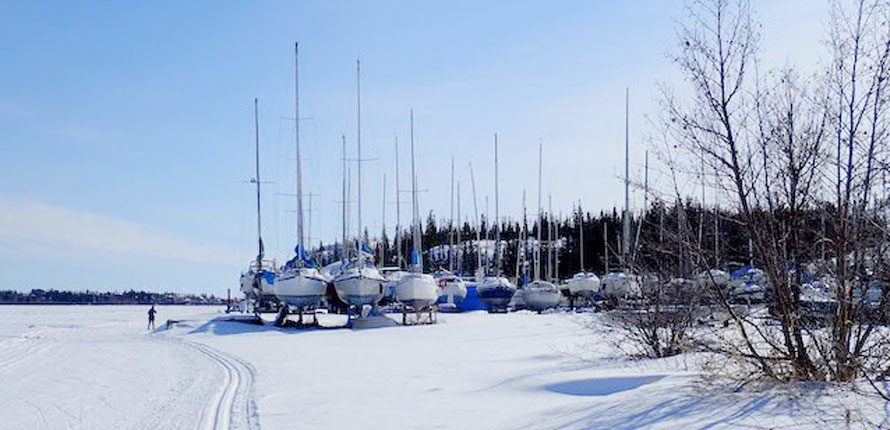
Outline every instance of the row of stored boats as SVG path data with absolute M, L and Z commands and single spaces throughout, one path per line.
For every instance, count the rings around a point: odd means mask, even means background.
M 266 259 L 262 238 L 261 217 L 261 197 L 258 100 L 255 100 L 256 171 L 251 182 L 256 184 L 258 254 L 240 278 L 241 289 L 253 310 L 259 312 L 272 311 L 301 313 L 314 310 L 323 303 L 336 299 L 348 309 L 357 313 L 367 307 L 374 309 L 386 298 L 392 299 L 406 311 L 420 312 L 429 311 L 438 303 L 438 309 L 458 310 L 467 293 L 467 284 L 460 275 L 443 269 L 433 274 L 424 273 L 417 191 L 417 175 L 415 171 L 413 110 L 410 115 L 412 200 L 413 204 L 412 243 L 409 263 L 404 268 L 378 268 L 370 249 L 361 239 L 351 240 L 347 237 L 346 220 L 348 195 L 345 138 L 343 160 L 343 231 L 339 261 L 321 268 L 307 255 L 303 225 L 302 161 L 300 152 L 299 71 L 299 45 L 295 43 L 295 123 L 297 226 L 297 243 L 294 257 L 281 267 Z M 517 298 L 528 308 L 540 311 L 557 306 L 564 296 L 557 285 L 540 277 L 540 247 L 537 247 L 534 278 L 520 287 L 502 274 L 500 248 L 496 246 L 495 263 L 474 277 L 476 295 L 485 308 L 494 311 L 505 311 Z M 566 290 L 571 298 L 591 298 L 601 291 L 597 276 L 587 272 L 577 274 L 566 282 Z M 363 231 L 361 208 L 361 114 L 360 91 L 357 91 L 357 109 L 359 117 L 357 133 L 358 187 L 357 232 Z M 495 219 L 498 219 L 498 140 L 494 134 Z M 541 243 L 541 167 L 542 145 L 539 149 L 538 189 L 538 243 Z M 360 89 L 360 62 L 356 61 L 356 84 Z M 500 244 L 500 230 L 495 228 L 496 241 Z

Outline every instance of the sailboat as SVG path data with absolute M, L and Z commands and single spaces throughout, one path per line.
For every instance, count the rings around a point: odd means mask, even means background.
M 379 304 L 383 305 L 387 305 L 396 301 L 395 288 L 401 278 L 408 272 L 403 269 L 402 245 L 401 220 L 401 197 L 399 169 L 401 165 L 399 162 L 398 137 L 394 137 L 395 161 L 395 187 L 396 205 L 395 242 L 395 266 L 389 267 L 381 267 L 380 272 L 386 279 L 384 296 Z M 386 202 L 384 197 L 384 206 L 385 208 Z
M 631 229 L 629 181 L 629 89 L 626 89 L 625 110 L 625 200 L 623 213 L 622 258 L 623 271 L 608 273 L 602 278 L 602 295 L 613 302 L 618 302 L 640 297 L 642 293 L 638 276 L 630 272 Z
M 569 291 L 572 307 L 575 305 L 575 300 L 579 299 L 584 300 L 591 300 L 599 292 L 600 284 L 600 280 L 595 273 L 585 271 L 584 256 L 584 233 L 583 212 L 579 203 L 578 214 L 579 240 L 580 248 L 580 271 L 567 280 L 566 285 Z
M 255 98 L 255 127 L 256 167 L 255 177 L 250 181 L 256 184 L 257 206 L 257 219 L 258 253 L 256 259 L 250 262 L 248 270 L 242 273 L 240 279 L 241 288 L 252 305 L 254 312 L 273 310 L 277 299 L 274 294 L 273 287 L 275 280 L 274 262 L 265 260 L 264 246 L 262 238 L 261 219 L 261 195 L 258 118 L 258 100 Z
M 299 114 L 299 47 L 297 42 L 295 46 L 296 69 L 295 88 L 295 132 L 296 166 L 297 228 L 297 244 L 295 250 L 295 257 L 286 263 L 283 269 L 279 272 L 277 281 L 274 285 L 274 293 L 283 304 L 280 318 L 282 321 L 290 307 L 299 312 L 301 325 L 303 311 L 315 309 L 325 296 L 327 288 L 327 280 L 319 271 L 315 262 L 307 258 L 304 238 L 303 219 L 302 169 L 301 164 Z
M 538 204 L 537 237 L 535 272 L 533 281 L 523 286 L 521 290 L 521 297 L 526 307 L 539 312 L 555 307 L 559 304 L 561 296 L 559 289 L 552 283 L 541 279 L 540 269 L 541 263 L 542 228 L 543 209 L 541 203 L 542 158 L 542 151 L 543 143 L 541 142 L 539 146 Z
M 451 225 L 452 232 L 449 240 L 449 266 L 448 270 L 438 270 L 434 276 L 440 287 L 440 296 L 438 301 L 440 310 L 447 312 L 454 312 L 459 311 L 459 308 L 467 294 L 467 288 L 465 282 L 455 272 L 454 265 L 456 259 L 459 273 L 462 254 L 460 248 L 460 189 L 458 184 L 457 193 L 458 215 L 458 227 L 456 236 L 456 245 L 454 239 L 454 224 Z M 454 159 L 452 156 L 451 165 L 451 187 L 452 191 L 451 208 L 451 218 L 453 221 L 454 205 Z
M 338 297 L 349 306 L 360 309 L 367 305 L 376 306 L 384 294 L 384 285 L 386 280 L 376 267 L 371 257 L 371 249 L 358 238 L 355 247 L 356 255 L 345 261 L 339 273 L 334 277 L 333 282 Z M 362 184 L 361 165 L 362 161 L 361 144 L 360 64 L 357 59 L 356 64 L 357 88 L 357 151 L 358 155 L 357 198 L 357 222 L 358 228 L 356 233 L 360 238 L 363 230 L 362 222 L 361 189 Z M 345 236 L 343 246 L 346 250 Z
M 501 276 L 501 252 L 500 227 L 498 201 L 498 148 L 497 133 L 494 136 L 495 160 L 495 229 L 496 235 L 495 246 L 496 268 L 493 275 L 486 275 L 479 284 L 477 288 L 477 292 L 480 300 L 491 312 L 501 311 L 506 312 L 508 306 L 516 291 L 516 286 L 505 277 Z
M 406 311 L 411 310 L 418 313 L 431 310 L 431 306 L 435 303 L 439 296 L 438 286 L 432 275 L 423 274 L 421 233 L 420 229 L 419 208 L 417 198 L 417 189 L 415 167 L 413 122 L 413 109 L 410 115 L 412 192 L 412 204 L 413 208 L 411 265 L 409 272 L 401 276 L 396 286 L 396 299 L 403 305 L 403 323 L 406 318 Z

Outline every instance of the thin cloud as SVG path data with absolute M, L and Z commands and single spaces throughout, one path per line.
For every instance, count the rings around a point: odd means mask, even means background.
M 70 209 L 32 200 L 0 198 L 0 253 L 25 255 L 49 259 L 61 257 L 91 259 L 149 257 L 204 264 L 232 265 L 238 261 L 237 254 L 216 247 L 194 243 L 159 232 L 133 222 L 115 219 L 98 214 Z

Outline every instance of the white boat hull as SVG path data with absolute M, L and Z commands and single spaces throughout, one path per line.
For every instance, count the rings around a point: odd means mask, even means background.
M 572 296 L 581 297 L 594 297 L 600 290 L 600 280 L 595 274 L 589 273 L 579 273 L 569 279 L 566 283 L 567 288 Z
M 395 287 L 396 299 L 403 305 L 417 310 L 427 308 L 434 304 L 439 298 L 439 288 L 434 278 L 430 274 L 414 273 L 408 273 L 401 277 Z
M 325 297 L 327 290 L 327 281 L 320 275 L 316 269 L 302 268 L 304 269 L 292 270 L 286 271 L 280 274 L 274 285 L 275 296 L 282 302 L 293 308 L 302 309 L 311 309 L 317 307 Z
M 360 270 L 354 269 L 348 269 L 343 272 L 334 279 L 334 284 L 339 299 L 348 305 L 359 307 L 366 305 L 376 305 L 382 298 L 385 290 L 384 285 L 386 281 L 384 277 L 374 268 L 367 267 Z
M 554 284 L 544 281 L 535 281 L 528 284 L 521 289 L 522 293 L 521 296 L 525 306 L 533 310 L 540 311 L 556 307 L 559 304 L 561 297 L 559 290 Z

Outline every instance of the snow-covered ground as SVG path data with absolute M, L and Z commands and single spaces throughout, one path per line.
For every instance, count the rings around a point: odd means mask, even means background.
M 890 406 L 873 396 L 855 395 L 840 389 L 815 386 L 736 392 L 703 383 L 696 371 L 698 357 L 689 355 L 660 360 L 631 360 L 618 353 L 614 345 L 618 337 L 597 314 L 472 313 L 440 315 L 438 325 L 357 330 L 335 329 L 300 330 L 232 321 L 217 307 L 158 307 L 158 331 L 145 330 L 145 306 L 6 306 L 0 310 L 0 428 L 21 429 L 242 428 L 246 429 L 337 428 L 355 427 L 397 429 L 438 428 L 471 429 L 638 428 L 844 428 L 849 419 L 853 428 L 890 426 Z M 341 316 L 323 316 L 323 324 L 337 325 Z M 168 329 L 161 327 L 168 319 L 182 321 Z

